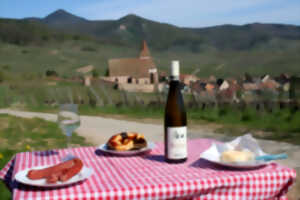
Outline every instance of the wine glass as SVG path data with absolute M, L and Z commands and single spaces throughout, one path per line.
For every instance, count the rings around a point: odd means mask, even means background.
M 60 107 L 57 120 L 59 125 L 59 126 L 67 137 L 67 139 L 66 144 L 67 142 L 67 148 L 71 147 L 70 144 L 71 138 L 73 131 L 79 127 L 80 125 L 80 118 L 78 114 L 78 105 L 76 104 L 61 104 Z

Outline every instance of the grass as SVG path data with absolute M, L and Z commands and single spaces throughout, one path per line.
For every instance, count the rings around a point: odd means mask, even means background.
M 29 78 L 35 77 L 36 78 L 43 76 L 47 70 L 56 70 L 61 77 L 65 76 L 70 77 L 76 74 L 76 69 L 83 66 L 90 65 L 94 65 L 100 75 L 104 75 L 108 67 L 108 60 L 113 58 L 132 57 L 136 57 L 140 54 L 138 48 L 103 44 L 98 42 L 84 41 L 74 41 L 70 40 L 62 43 L 49 42 L 49 44 L 42 46 L 19 46 L 5 43 L 0 45 L 0 70 L 20 74 Z M 293 48 L 271 48 L 263 49 L 259 47 L 244 51 L 228 50 L 224 51 L 210 48 L 204 49 L 197 53 L 193 53 L 189 51 L 177 50 L 171 49 L 163 51 L 154 50 L 150 48 L 153 58 L 159 70 L 169 71 L 170 61 L 176 59 L 181 61 L 181 73 L 191 73 L 196 69 L 200 69 L 198 77 L 208 77 L 212 75 L 219 77 L 236 77 L 242 75 L 246 72 L 256 75 L 269 74 L 276 75 L 287 72 L 290 74 L 299 75 L 300 73 L 298 64 L 300 61 L 298 54 L 300 47 L 300 41 L 286 41 L 287 46 L 293 46 Z M 95 49 L 95 51 L 83 51 L 87 46 L 91 49 Z
M 194 120 L 200 119 L 224 125 L 221 129 L 217 130 L 217 132 L 221 132 L 225 134 L 236 135 L 241 135 L 247 132 L 254 132 L 262 130 L 268 133 L 259 135 L 256 136 L 264 139 L 268 139 L 283 142 L 287 142 L 295 144 L 300 145 L 300 111 L 294 112 L 289 109 L 280 110 L 278 109 L 273 111 L 272 113 L 264 111 L 265 112 L 258 112 L 252 108 L 248 108 L 243 111 L 234 110 L 233 108 L 228 108 L 226 109 L 211 109 L 201 112 L 191 112 L 189 118 Z
M 66 137 L 61 131 L 56 123 L 51 122 L 47 122 L 41 119 L 36 118 L 32 119 L 25 119 L 2 114 L 0 114 L 0 144 L 1 142 L 0 151 L 0 169 L 2 169 L 5 165 L 15 154 L 19 152 L 30 151 L 36 151 L 61 148 L 66 148 Z M 92 144 L 87 143 L 83 137 L 73 134 L 71 140 L 71 144 L 75 146 L 87 146 Z M 0 182 L 0 199 L 2 200 L 11 199 L 11 194 L 3 182 Z

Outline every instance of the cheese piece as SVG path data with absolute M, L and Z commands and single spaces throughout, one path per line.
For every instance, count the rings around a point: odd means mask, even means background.
M 221 154 L 221 161 L 226 162 L 245 162 L 254 160 L 254 154 L 251 152 L 247 151 L 243 151 L 229 150 L 230 151 L 226 151 Z

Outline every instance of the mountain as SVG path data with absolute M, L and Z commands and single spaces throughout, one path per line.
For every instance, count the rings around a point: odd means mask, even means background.
M 234 25 L 224 25 L 206 28 L 194 29 L 188 29 L 199 34 L 200 37 L 206 38 L 209 43 L 222 49 L 224 48 L 226 49 L 228 48 L 240 50 L 248 49 L 256 46 L 260 44 L 266 45 L 269 42 L 274 39 L 293 40 L 300 40 L 300 26 L 287 25 L 279 24 L 270 24 L 254 23 L 240 26 Z
M 208 45 L 220 49 L 228 49 L 243 50 L 266 44 L 274 39 L 295 40 L 300 40 L 300 26 L 277 24 L 264 24 L 256 23 L 239 26 L 235 25 L 226 25 L 203 28 L 183 28 L 168 24 L 157 22 L 140 17 L 136 15 L 130 14 L 117 20 L 87 20 L 69 13 L 63 10 L 58 10 L 42 19 L 41 22 L 53 28 L 70 33 L 76 33 L 89 35 L 105 41 L 117 42 L 128 45 L 135 45 L 140 44 L 140 41 L 144 39 L 154 48 L 163 50 L 180 47 L 193 51 L 198 51 L 202 48 Z
M 29 22 L 34 26 L 43 29 L 39 27 L 48 27 L 49 31 L 62 32 L 71 35 L 83 35 L 94 38 L 100 41 L 112 44 L 131 46 L 138 46 L 142 40 L 146 40 L 152 49 L 163 50 L 185 51 L 197 53 L 207 49 L 232 50 L 249 50 L 255 48 L 271 48 L 283 46 L 287 42 L 296 40 L 300 40 L 300 26 L 277 24 L 264 24 L 258 23 L 242 25 L 225 25 L 203 28 L 184 28 L 175 26 L 170 24 L 162 23 L 146 19 L 136 15 L 130 14 L 117 20 L 89 20 L 72 14 L 64 10 L 60 9 L 43 18 L 27 18 L 20 21 Z M 0 27 L 0 32 L 6 31 Z M 1 22 L 3 27 L 3 19 Z
M 133 14 L 127 15 L 117 20 L 88 20 L 78 17 L 77 17 L 65 11 L 59 10 L 38 21 L 49 26 L 49 27 L 69 33 L 85 34 L 110 43 L 116 43 L 126 45 L 139 45 L 142 40 L 145 40 L 155 49 L 165 50 L 173 46 L 194 46 L 199 44 L 202 40 L 197 32 L 192 30 L 177 27 L 173 25 L 157 22 L 143 18 Z
M 55 38 L 59 38 L 64 35 L 58 31 L 53 30 L 49 28 L 45 25 L 41 23 L 38 23 L 39 19 L 30 18 L 30 19 L 23 20 L 5 19 L 0 19 L 0 41 L 11 43 L 19 45 L 36 44 L 40 44 L 44 42 L 48 41 L 52 38 L 57 37 Z
M 133 14 L 130 14 L 117 20 L 88 20 L 74 15 L 63 10 L 58 10 L 45 17 L 38 20 L 39 22 L 57 30 L 73 34 L 82 34 L 94 37 L 102 41 L 130 46 L 140 44 L 141 40 L 146 40 L 152 48 L 160 50 L 168 50 L 173 49 L 186 51 L 199 52 L 205 48 L 227 49 L 238 50 L 247 50 L 252 48 L 270 46 L 274 45 L 274 40 L 279 40 L 280 45 L 285 41 L 300 40 L 300 26 L 277 24 L 267 24 L 257 23 L 242 25 L 225 25 L 202 28 L 183 28 L 168 24 L 152 21 Z
M 44 23 L 52 26 L 57 26 L 59 27 L 65 25 L 69 25 L 83 23 L 87 21 L 86 19 L 76 16 L 62 9 L 60 9 L 50 14 L 41 20 L 44 22 Z
M 37 45 L 42 45 L 48 43 L 52 41 L 61 42 L 72 39 L 75 40 L 80 39 L 87 40 L 91 39 L 87 36 L 79 36 L 78 34 L 69 32 L 69 31 L 65 33 L 60 30 L 55 28 L 51 28 L 46 22 L 49 17 L 51 22 L 53 18 L 59 17 L 59 15 L 50 16 L 44 20 L 37 18 L 28 18 L 20 20 L 12 19 L 6 19 L 0 18 L 0 41 L 11 43 L 19 45 L 26 45 L 30 44 Z M 74 18 L 70 20 L 70 17 L 64 22 L 69 25 Z M 58 24 L 60 23 L 55 23 Z

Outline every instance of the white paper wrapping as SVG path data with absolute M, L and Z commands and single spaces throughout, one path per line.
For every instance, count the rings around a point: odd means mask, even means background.
M 232 167 L 256 167 L 261 166 L 267 164 L 267 162 L 263 161 L 255 161 L 257 160 L 252 161 L 235 163 L 227 163 L 223 162 L 220 160 L 221 156 L 224 151 L 232 150 L 247 151 L 253 152 L 256 158 L 256 156 L 262 156 L 267 154 L 261 149 L 261 148 L 255 139 L 256 138 L 253 138 L 251 134 L 246 134 L 246 135 L 238 137 L 232 141 L 231 142 L 223 143 L 212 143 L 212 145 L 204 152 L 199 156 L 202 158 L 208 160 L 212 162 Z

